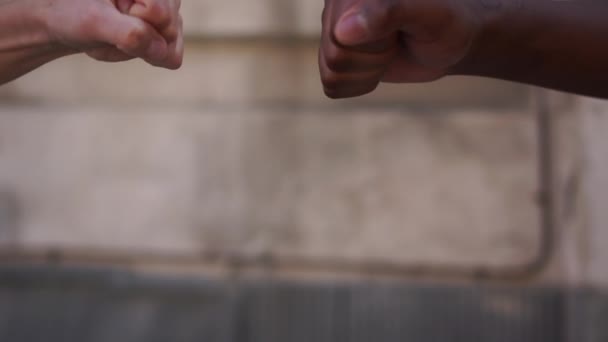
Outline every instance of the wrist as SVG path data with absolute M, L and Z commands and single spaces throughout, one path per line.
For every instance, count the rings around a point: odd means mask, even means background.
M 473 16 L 476 27 L 476 33 L 473 37 L 470 47 L 465 57 L 450 69 L 449 74 L 458 75 L 501 77 L 501 73 L 506 71 L 513 62 L 512 57 L 514 49 L 521 49 L 521 46 L 514 46 L 525 40 L 525 30 L 518 26 L 518 19 L 522 14 L 523 0 L 471 0 L 467 3 Z
M 55 1 L 28 0 L 37 3 L 32 6 L 33 8 L 30 17 L 32 24 L 36 29 L 38 33 L 38 38 L 41 43 L 40 47 L 45 50 L 46 54 L 52 55 L 56 58 L 78 53 L 79 51 L 70 47 L 58 39 L 56 34 L 53 29 L 56 25 L 51 21 L 55 21 L 52 15 L 53 6 L 55 6 Z
M 37 58 L 42 58 L 47 57 L 50 59 L 58 58 L 70 54 L 74 52 L 53 39 L 48 23 L 48 12 L 49 2 L 37 0 L 22 0 L 18 1 L 12 1 L 0 6 L 0 22 L 2 22 L 3 29 L 0 35 L 0 52 L 11 52 L 22 53 Z

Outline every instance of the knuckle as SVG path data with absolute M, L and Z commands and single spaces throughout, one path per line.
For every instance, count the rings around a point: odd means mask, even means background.
M 329 88 L 335 88 L 339 87 L 343 83 L 342 79 L 338 73 L 331 71 L 327 70 L 323 70 L 322 72 L 321 70 L 321 80 L 324 87 Z
M 147 31 L 144 25 L 136 25 L 131 28 L 124 37 L 121 45 L 126 48 L 132 50 L 136 50 L 142 47 L 146 43 L 147 39 Z
M 167 68 L 172 70 L 176 70 L 181 68 L 183 64 L 183 58 L 181 55 L 177 56 L 178 55 L 174 56 L 168 60 L 166 66 Z
M 183 20 L 180 14 L 178 16 L 175 22 L 168 26 L 163 30 L 163 35 L 166 40 L 170 42 L 172 42 L 176 41 L 182 37 L 183 35 Z
M 338 91 L 332 88 L 324 88 L 324 93 L 328 98 L 333 99 L 339 99 L 343 97 L 340 91 Z
M 400 0 L 383 0 L 375 2 L 373 4 L 366 8 L 366 10 L 373 13 L 380 23 L 385 23 L 392 22 L 399 13 L 401 7 Z
M 182 35 L 183 27 L 183 21 L 182 16 L 178 14 L 175 18 L 175 19 L 166 24 L 162 34 L 166 40 L 171 42 L 176 40 Z
M 150 2 L 147 7 L 148 14 L 151 19 L 156 23 L 160 25 L 169 25 L 172 20 L 172 14 L 170 9 L 168 5 L 165 1 L 156 0 Z
M 328 68 L 334 71 L 345 71 L 353 66 L 353 61 L 351 57 L 348 52 L 343 49 L 338 47 L 331 43 L 326 49 L 325 54 L 325 61 Z
M 180 29 L 177 27 L 173 25 L 171 25 L 164 30 L 163 33 L 164 38 L 168 41 L 175 41 L 179 36 Z

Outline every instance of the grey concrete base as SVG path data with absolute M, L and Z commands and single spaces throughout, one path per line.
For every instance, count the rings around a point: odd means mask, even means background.
M 571 292 L 557 289 L 542 289 L 471 287 L 427 287 L 419 285 L 307 284 L 264 282 L 232 283 L 212 282 L 197 278 L 170 279 L 111 271 L 88 271 L 30 267 L 30 268 L 0 268 L 0 341 L 22 342 L 55 341 L 133 342 L 137 341 L 274 342 L 338 342 L 342 341 L 365 342 L 369 341 L 462 342 L 603 342 L 608 340 L 605 322 L 608 318 L 608 297 L 592 291 Z

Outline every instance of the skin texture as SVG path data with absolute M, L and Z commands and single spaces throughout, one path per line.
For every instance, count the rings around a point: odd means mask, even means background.
M 433 81 L 448 75 L 471 75 L 496 78 L 531 84 L 595 97 L 608 98 L 608 2 L 603 0 L 326 0 L 323 18 L 323 30 L 319 59 L 321 77 L 326 94 L 331 98 L 345 98 L 363 95 L 373 91 L 382 82 L 408 83 Z
M 179 12 L 181 0 L 0 0 L 0 84 L 10 81 L 44 64 L 61 57 L 73 54 L 84 53 L 97 60 L 109 62 L 116 62 L 139 58 L 152 65 L 175 70 L 181 66 L 183 58 L 183 45 L 182 20 Z

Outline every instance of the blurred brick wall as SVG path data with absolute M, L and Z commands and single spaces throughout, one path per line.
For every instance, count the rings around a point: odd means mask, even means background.
M 364 265 L 398 271 L 404 270 L 476 273 L 510 271 L 530 272 L 541 253 L 544 212 L 538 202 L 542 184 L 542 143 L 537 115 L 540 107 L 528 87 L 477 78 L 450 78 L 428 85 L 384 86 L 372 96 L 346 101 L 328 101 L 322 94 L 316 70 L 316 44 L 321 2 L 262 0 L 244 2 L 207 0 L 184 2 L 188 41 L 184 68 L 177 72 L 157 70 L 136 62 L 105 66 L 81 57 L 72 57 L 53 63 L 0 90 L 0 240 L 4 250 L 49 251 L 100 256 L 139 255 L 245 261 L 251 264 L 272 262 L 293 265 L 327 265 L 329 273 Z M 563 242 L 549 271 L 556 280 L 579 266 L 580 241 L 573 238 L 574 248 Z M 579 105 L 559 105 L 551 109 L 559 112 Z M 566 156 L 576 161 L 579 149 Z M 584 229 L 577 225 L 575 236 Z

